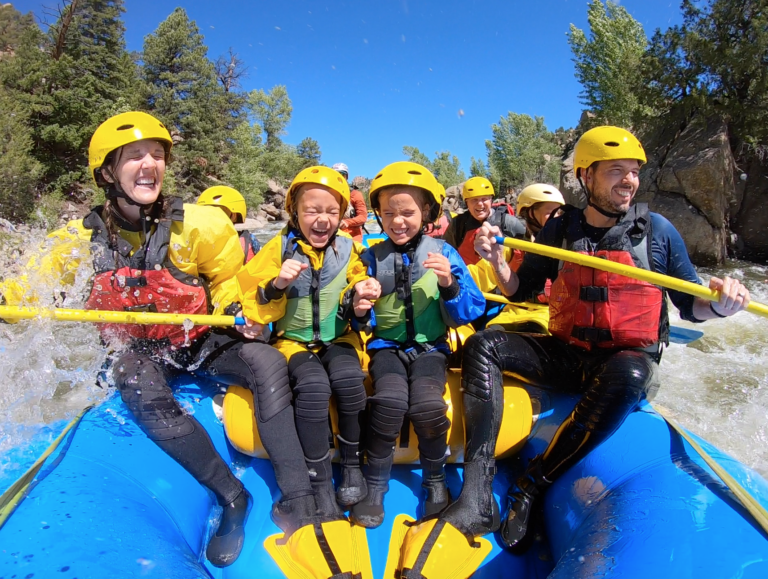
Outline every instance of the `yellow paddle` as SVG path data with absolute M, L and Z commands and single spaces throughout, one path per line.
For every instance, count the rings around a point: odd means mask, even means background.
M 237 325 L 245 325 L 245 318 L 226 315 L 194 315 L 163 313 L 65 309 L 55 309 L 9 306 L 0 306 L 0 319 L 11 320 L 19 320 L 35 318 L 49 318 L 62 321 L 133 324 L 152 325 L 183 325 L 187 324 L 230 327 Z
M 669 276 L 614 262 L 599 258 L 541 244 L 497 236 L 497 242 L 511 248 L 581 265 L 604 271 L 618 274 L 635 279 L 648 282 L 656 285 L 713 301 L 719 301 L 720 293 L 712 290 L 707 287 Z M 764 317 L 768 317 L 768 306 L 751 301 L 746 310 Z

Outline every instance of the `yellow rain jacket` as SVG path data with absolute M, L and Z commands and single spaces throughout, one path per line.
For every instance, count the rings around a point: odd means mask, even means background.
M 362 348 L 357 334 L 352 331 L 346 321 L 339 321 L 336 316 L 346 294 L 358 283 L 368 278 L 365 267 L 359 256 L 363 247 L 353 242 L 350 236 L 344 232 L 338 233 L 334 244 L 351 246 L 347 263 L 335 274 L 325 275 L 330 267 L 326 257 L 329 251 L 336 251 L 332 246 L 320 251 L 295 235 L 286 227 L 280 234 L 268 242 L 256 256 L 242 268 L 237 276 L 240 302 L 245 316 L 261 324 L 274 323 L 273 335 L 278 334 L 274 346 L 289 359 L 295 353 L 311 350 L 318 351 L 324 343 L 343 342 L 351 344 L 360 353 Z M 313 308 L 310 298 L 295 289 L 302 281 L 301 277 L 276 299 L 265 300 L 265 292 L 270 282 L 278 276 L 285 257 L 307 261 L 309 266 L 307 278 L 317 277 L 320 283 L 318 304 Z M 289 246 L 295 246 L 295 251 L 288 249 L 289 254 L 285 253 Z M 316 333 L 319 328 L 321 335 L 319 341 Z
M 238 299 L 236 275 L 244 260 L 244 255 L 236 232 L 230 220 L 217 208 L 184 203 L 184 222 L 173 222 L 167 256 L 175 267 L 185 274 L 204 278 L 209 285 L 213 313 L 218 314 Z M 89 257 L 93 231 L 84 226 L 82 219 L 71 221 L 64 227 L 49 234 L 46 242 L 29 262 L 23 276 L 0 283 L 0 292 L 9 306 L 37 302 L 39 297 L 31 282 L 32 278 L 54 280 L 50 289 L 70 286 L 74 283 L 76 274 L 82 259 Z M 145 241 L 143 232 L 120 229 L 120 236 L 132 245 L 135 251 L 141 248 Z
M 471 264 L 467 266 L 474 281 L 483 293 L 491 293 L 495 291 L 498 285 L 493 267 L 490 262 L 484 259 L 480 259 L 476 264 Z M 505 261 L 511 261 L 513 253 L 511 249 L 505 247 L 504 250 Z

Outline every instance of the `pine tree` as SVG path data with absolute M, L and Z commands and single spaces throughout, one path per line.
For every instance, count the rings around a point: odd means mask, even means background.
M 124 31 L 121 15 L 124 10 L 122 0 L 74 0 L 61 9 L 59 19 L 44 36 L 36 26 L 26 28 L 13 57 L 3 63 L 1 75 L 4 84 L 25 106 L 34 141 L 33 155 L 42 163 L 48 193 L 80 196 L 83 186 L 90 187 L 87 169 L 87 147 L 93 132 L 100 123 L 116 112 L 131 108 L 136 101 L 131 91 L 135 83 L 135 68 L 125 48 Z
M 229 151 L 229 132 L 240 122 L 243 100 L 234 92 L 226 93 L 218 81 L 213 63 L 207 58 L 207 48 L 195 22 L 190 20 L 183 8 L 177 8 L 159 26 L 156 31 L 146 37 L 142 58 L 142 74 L 144 82 L 143 105 L 169 127 L 174 140 L 174 172 L 182 191 L 190 199 L 209 185 L 208 175 L 219 176 L 222 172 L 222 161 Z
M 22 14 L 10 4 L 0 5 L 0 57 L 6 54 L 12 53 L 19 44 L 23 31 L 28 27 L 34 25 L 34 19 L 32 13 Z

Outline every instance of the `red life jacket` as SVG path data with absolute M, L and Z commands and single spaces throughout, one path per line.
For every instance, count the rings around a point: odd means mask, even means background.
M 645 348 L 658 344 L 666 320 L 665 297 L 662 288 L 649 283 L 567 262 L 561 262 L 558 275 L 551 287 L 549 332 L 568 343 L 589 350 L 596 348 Z M 582 230 L 580 210 L 571 208 L 563 214 L 564 248 L 580 253 L 604 258 L 619 263 L 654 271 L 650 240 L 652 236 L 650 216 L 646 204 L 639 204 L 632 207 L 605 235 L 594 247 Z
M 90 294 L 85 304 L 85 309 L 193 314 L 209 314 L 208 289 L 204 279 L 180 271 L 169 259 L 168 252 L 172 223 L 183 221 L 184 212 L 182 199 L 173 198 L 168 211 L 158 222 L 153 233 L 147 236 L 145 245 L 134 252 L 130 243 L 118 235 L 118 247 L 116 251 L 109 247 L 107 231 L 101 216 L 102 207 L 94 209 L 83 221 L 84 227 L 92 230 L 91 249 L 95 274 Z M 129 338 L 167 342 L 175 346 L 189 346 L 192 341 L 208 331 L 208 326 L 195 326 L 188 331 L 178 325 L 98 324 L 105 341 L 116 339 L 123 341 Z
M 244 264 L 247 264 L 256 254 L 260 249 L 260 245 L 258 241 L 248 230 L 244 230 L 239 235 L 240 244 L 245 256 L 244 259 Z
M 449 214 L 444 211 L 440 219 L 437 223 L 431 225 L 431 227 L 427 227 L 426 235 L 435 238 L 442 238 L 451 222 L 451 218 Z
M 467 265 L 476 264 L 480 259 L 474 248 L 474 242 L 477 232 L 482 225 L 468 212 L 455 217 L 452 221 L 456 222 L 456 240 L 461 239 L 462 241 L 456 249 Z M 494 226 L 498 226 L 504 236 L 519 237 L 525 234 L 525 230 L 524 225 L 514 217 L 508 217 L 507 211 L 502 208 L 492 208 L 491 213 L 486 222 Z M 518 227 L 519 230 L 510 229 L 509 226 Z
M 499 201 L 492 203 L 492 208 L 500 208 L 506 211 L 510 215 L 514 216 L 515 214 L 514 207 L 504 201 Z

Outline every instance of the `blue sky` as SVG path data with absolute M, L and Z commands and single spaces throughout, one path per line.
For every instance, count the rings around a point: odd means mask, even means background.
M 586 0 L 471 1 L 449 0 L 266 1 L 206 0 L 125 0 L 126 39 L 129 50 L 142 50 L 143 39 L 177 6 L 182 5 L 203 34 L 212 60 L 232 47 L 249 67 L 243 86 L 248 90 L 286 84 L 295 111 L 284 140 L 295 145 L 307 135 L 320 142 L 323 163 L 347 162 L 352 175 L 374 176 L 376 171 L 388 163 L 403 159 L 402 146 L 415 146 L 432 158 L 436 151 L 448 150 L 459 157 L 467 173 L 471 155 L 486 160 L 485 140 L 491 138 L 491 126 L 509 111 L 544 117 L 549 130 L 576 125 L 582 109 L 566 34 L 571 23 L 586 30 Z M 644 27 L 649 37 L 657 27 L 664 29 L 681 21 L 678 0 L 625 0 L 621 3 Z M 39 12 L 53 2 L 13 1 L 18 10 Z

